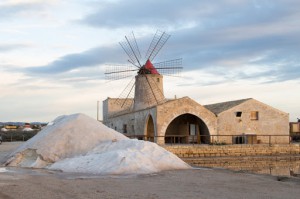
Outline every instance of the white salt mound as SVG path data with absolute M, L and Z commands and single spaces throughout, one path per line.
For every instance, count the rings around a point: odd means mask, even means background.
M 5 128 L 1 128 L 2 133 L 3 132 L 7 132 L 8 130 Z
M 162 171 L 162 170 L 187 169 L 192 168 L 176 156 L 156 144 L 151 142 L 129 139 L 123 135 L 107 127 L 101 123 L 83 114 L 74 114 L 67 116 L 61 116 L 56 119 L 34 137 L 19 147 L 16 151 L 11 154 L 11 158 L 7 160 L 6 165 L 13 166 L 41 168 L 45 168 L 57 170 L 61 170 L 65 172 L 72 172 L 102 174 L 144 174 Z
M 107 127 L 99 122 L 83 114 L 74 114 L 67 116 L 60 116 L 58 117 L 31 139 L 26 142 L 22 145 L 11 155 L 15 156 L 8 163 L 9 166 L 33 167 L 33 165 L 38 168 L 42 167 L 34 160 L 38 160 L 37 157 L 46 164 L 50 164 L 63 159 L 77 156 L 84 155 L 100 143 L 106 141 L 128 139 L 128 138 Z M 32 157 L 30 162 L 28 156 Z
M 23 131 L 33 131 L 33 129 L 29 127 L 27 127 L 22 130 Z

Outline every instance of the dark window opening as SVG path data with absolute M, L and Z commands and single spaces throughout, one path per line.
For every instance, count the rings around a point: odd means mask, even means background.
M 233 139 L 233 143 L 236 144 L 246 144 L 246 136 L 234 136 Z
M 242 112 L 236 112 L 236 117 L 241 117 L 242 116 Z
M 123 133 L 127 133 L 127 125 L 125 124 L 123 124 Z

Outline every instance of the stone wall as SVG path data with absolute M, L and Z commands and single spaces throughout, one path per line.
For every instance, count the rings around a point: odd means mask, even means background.
M 136 110 L 141 110 L 149 108 L 149 107 L 157 105 L 157 103 L 161 103 L 165 101 L 165 99 L 163 91 L 163 76 L 158 74 L 148 74 L 144 75 L 137 75 L 135 78 L 135 91 L 134 102 L 134 106 L 133 110 L 138 111 Z
M 167 150 L 175 154 L 181 158 L 186 158 L 219 157 L 234 157 L 255 156 L 269 156 L 292 155 L 300 155 L 300 144 L 292 144 L 268 145 L 264 144 L 254 145 L 243 145 L 193 145 L 160 145 Z
M 228 110 L 223 112 L 218 115 L 218 130 L 217 128 L 218 135 L 240 135 L 244 134 L 255 135 L 289 135 L 289 115 L 270 106 L 264 104 L 254 99 L 251 99 Z M 272 141 L 274 143 L 289 143 L 289 137 L 282 137 L 274 137 Z M 231 137 L 220 137 L 219 142 L 233 143 Z M 261 137 L 256 140 L 261 143 L 269 143 L 268 137 Z M 253 112 L 257 112 L 257 118 L 255 119 L 252 114 Z M 241 112 L 241 116 L 237 117 L 237 112 Z
M 146 122 L 147 122 L 150 114 L 153 119 L 154 123 L 154 128 L 155 130 L 156 120 L 156 109 L 154 108 L 149 108 L 141 111 L 136 111 L 126 114 L 121 114 L 107 119 L 103 121 L 103 124 L 121 133 L 123 133 L 128 136 L 137 135 L 145 135 L 146 127 Z M 126 131 L 128 132 L 124 133 L 124 130 L 124 125 L 126 125 Z
M 202 167 L 219 168 L 224 168 L 232 170 L 241 171 L 248 171 L 256 173 L 265 174 L 275 175 L 279 176 L 281 175 L 290 176 L 294 176 L 293 174 L 299 175 L 300 171 L 300 156 L 292 156 L 257 156 L 237 157 L 233 158 L 231 157 L 205 158 L 183 158 L 183 160 L 191 165 L 196 166 Z
M 133 99 L 127 98 L 129 99 L 127 99 L 108 98 L 107 99 L 103 101 L 103 121 L 105 121 L 117 114 L 124 113 L 128 112 L 133 104 Z

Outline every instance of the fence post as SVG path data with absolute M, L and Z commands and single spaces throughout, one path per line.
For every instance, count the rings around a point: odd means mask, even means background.
M 193 141 L 192 139 L 193 145 L 194 147 L 194 138 L 195 136 L 193 134 Z

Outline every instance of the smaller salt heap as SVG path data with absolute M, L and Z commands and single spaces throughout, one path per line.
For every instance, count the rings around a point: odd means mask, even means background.
M 112 175 L 119 174 L 146 174 L 165 170 L 184 169 L 192 168 L 176 156 L 154 143 L 140 140 L 130 139 L 97 121 L 83 114 L 74 114 L 67 116 L 61 116 L 57 118 L 35 136 L 26 142 L 10 155 L 10 158 L 6 161 L 5 165 L 10 166 L 37 168 L 45 168 L 55 170 L 61 170 L 65 172 L 73 172 Z

